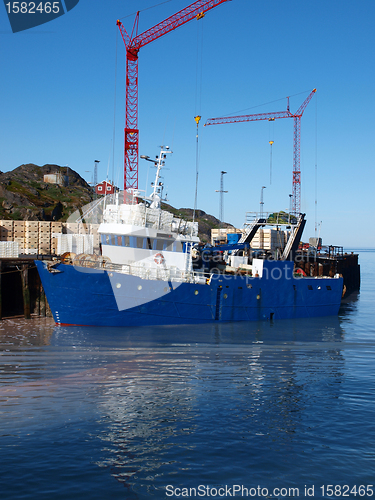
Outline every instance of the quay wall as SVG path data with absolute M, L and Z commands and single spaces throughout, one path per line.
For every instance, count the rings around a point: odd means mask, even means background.
M 17 316 L 23 316 L 28 319 L 34 316 L 51 316 L 50 310 L 34 261 L 34 257 L 4 258 L 0 258 L 0 319 Z M 39 260 L 45 257 L 38 256 Z

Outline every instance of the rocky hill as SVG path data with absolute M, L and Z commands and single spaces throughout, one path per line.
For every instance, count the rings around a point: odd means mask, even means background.
M 92 189 L 79 174 L 67 167 L 61 167 L 57 165 L 49 165 L 39 166 L 32 164 L 26 164 L 18 167 L 11 172 L 0 173 L 0 219 L 27 220 L 58 220 L 65 221 L 75 210 L 92 201 Z M 60 185 L 56 183 L 44 182 L 44 175 L 59 176 L 64 180 L 66 185 Z
M 66 221 L 70 215 L 83 206 L 93 200 L 93 194 L 92 187 L 76 172 L 68 167 L 63 167 L 52 164 L 41 166 L 33 164 L 24 164 L 7 173 L 0 172 L 0 220 L 8 219 L 15 220 Z M 210 235 L 211 229 L 219 227 L 220 221 L 214 217 L 201 210 L 197 210 L 195 217 L 199 227 L 199 236 L 203 242 L 210 241 Z M 169 205 L 163 204 L 163 208 L 186 220 L 193 220 L 193 210 L 188 208 L 177 209 Z M 45 175 L 61 179 L 65 182 L 44 182 Z M 223 227 L 233 227 L 229 224 L 224 224 Z

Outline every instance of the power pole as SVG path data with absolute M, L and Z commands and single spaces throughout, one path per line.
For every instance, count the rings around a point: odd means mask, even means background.
M 100 163 L 100 161 L 99 160 L 95 160 L 94 163 L 94 178 L 93 182 L 94 186 L 94 200 L 98 199 L 97 198 L 96 189 L 96 187 L 98 183 L 97 171 L 98 167 L 98 163 Z
M 224 216 L 224 196 L 223 198 L 224 193 L 228 193 L 229 192 L 224 190 L 223 176 L 228 172 L 222 171 L 221 172 L 221 177 L 220 190 L 217 190 L 215 191 L 220 193 L 220 202 L 219 213 L 220 227 L 221 227 L 223 222 Z
M 264 204 L 263 197 L 263 191 L 266 187 L 267 186 L 262 186 L 261 189 L 260 206 L 260 218 L 263 219 L 263 208 Z

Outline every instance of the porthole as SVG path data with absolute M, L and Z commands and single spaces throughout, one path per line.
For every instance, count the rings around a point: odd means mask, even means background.
M 261 300 L 259 299 L 261 298 L 259 294 L 256 296 L 257 300 Z
M 142 285 L 138 285 L 137 289 L 138 287 L 138 290 L 142 290 Z
M 116 288 L 119 288 L 117 289 L 121 288 L 121 283 L 117 283 L 116 286 Z
M 194 293 L 196 295 L 198 295 L 199 291 L 198 293 L 198 290 L 195 290 Z
M 224 299 L 227 299 L 228 295 L 226 294 L 223 295 Z

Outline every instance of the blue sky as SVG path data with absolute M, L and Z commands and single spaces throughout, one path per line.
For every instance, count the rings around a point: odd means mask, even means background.
M 199 173 L 198 208 L 219 217 L 220 170 L 226 170 L 224 219 L 238 227 L 243 225 L 246 211 L 259 211 L 260 191 L 264 185 L 264 211 L 288 210 L 292 183 L 293 119 L 202 127 L 208 118 L 226 115 L 277 111 L 286 109 L 286 97 L 290 96 L 290 111 L 295 112 L 314 87 L 318 90 L 303 114 L 301 135 L 302 209 L 308 218 L 304 239 L 315 235 L 315 224 L 319 224 L 323 243 L 351 247 L 375 247 L 374 197 L 375 175 L 374 118 L 375 48 L 375 4 L 373 0 L 304 2 L 300 0 L 232 0 L 212 9 L 202 21 L 193 21 L 142 48 L 139 54 L 139 108 L 140 154 L 156 155 L 161 144 L 169 145 L 174 152 L 168 159 L 164 178 L 170 204 L 177 207 L 194 207 L 196 157 L 196 114 L 202 115 L 199 131 Z M 115 21 L 120 18 L 127 30 L 131 30 L 135 11 L 141 10 L 139 32 L 146 30 L 189 4 L 189 0 L 134 0 L 80 0 L 78 5 L 68 13 L 49 23 L 23 32 L 12 34 L 5 9 L 0 7 L 1 72 L 0 171 L 9 171 L 24 163 L 68 165 L 90 182 L 95 160 L 100 160 L 98 180 L 109 177 L 121 184 L 123 177 L 123 135 L 125 108 L 125 49 Z M 149 163 L 140 160 L 139 187 L 145 189 Z M 272 153 L 272 180 L 270 184 L 270 140 L 274 141 Z

